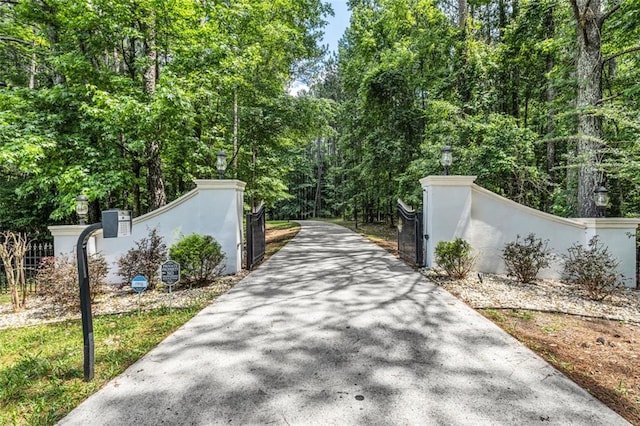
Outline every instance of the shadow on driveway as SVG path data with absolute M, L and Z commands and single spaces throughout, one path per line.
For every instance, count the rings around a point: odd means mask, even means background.
M 59 424 L 67 425 L 252 424 L 312 425 L 499 424 L 615 425 L 628 423 L 480 315 L 383 250 L 348 229 L 328 223 L 308 221 L 289 244 L 116 379 L 77 408 Z

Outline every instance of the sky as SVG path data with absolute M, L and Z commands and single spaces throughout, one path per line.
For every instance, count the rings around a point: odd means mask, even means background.
M 330 55 L 333 52 L 337 52 L 338 46 L 338 42 L 342 37 L 349 24 L 350 16 L 351 14 L 347 6 L 347 0 L 328 0 L 334 11 L 334 16 L 328 16 L 325 18 L 328 22 L 324 29 L 324 34 L 322 42 L 323 45 L 328 45 Z M 304 90 L 308 90 L 308 86 L 300 81 L 295 81 L 289 89 L 289 93 L 295 96 L 300 92 Z
M 338 45 L 338 41 L 342 36 L 349 23 L 350 16 L 350 12 L 347 7 L 347 0 L 328 0 L 334 10 L 335 16 L 333 17 L 330 16 L 326 18 L 328 23 L 324 30 L 323 44 L 329 44 L 329 52 L 337 51 Z

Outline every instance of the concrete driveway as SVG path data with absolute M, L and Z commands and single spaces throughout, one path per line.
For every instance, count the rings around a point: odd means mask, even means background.
M 627 422 L 483 317 L 380 248 L 347 229 L 331 224 L 308 221 L 293 241 L 233 288 L 62 420 L 60 425 L 207 425 L 211 424 L 344 425 L 623 425 Z

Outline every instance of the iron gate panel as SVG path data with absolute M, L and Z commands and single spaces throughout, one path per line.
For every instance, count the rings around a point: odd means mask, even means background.
M 261 203 L 259 207 L 252 213 L 247 214 L 246 218 L 247 236 L 246 262 L 247 270 L 250 270 L 264 258 L 266 247 L 265 222 L 265 208 L 264 203 Z
M 398 212 L 399 216 L 398 225 L 398 251 L 400 258 L 415 266 L 421 267 L 424 266 L 424 248 L 423 225 L 423 216 L 421 212 L 417 212 L 398 199 Z

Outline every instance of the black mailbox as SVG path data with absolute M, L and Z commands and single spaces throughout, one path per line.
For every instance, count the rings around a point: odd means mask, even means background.
M 114 238 L 131 236 L 132 226 L 132 219 L 130 211 L 116 209 L 102 210 L 102 218 L 103 238 Z

